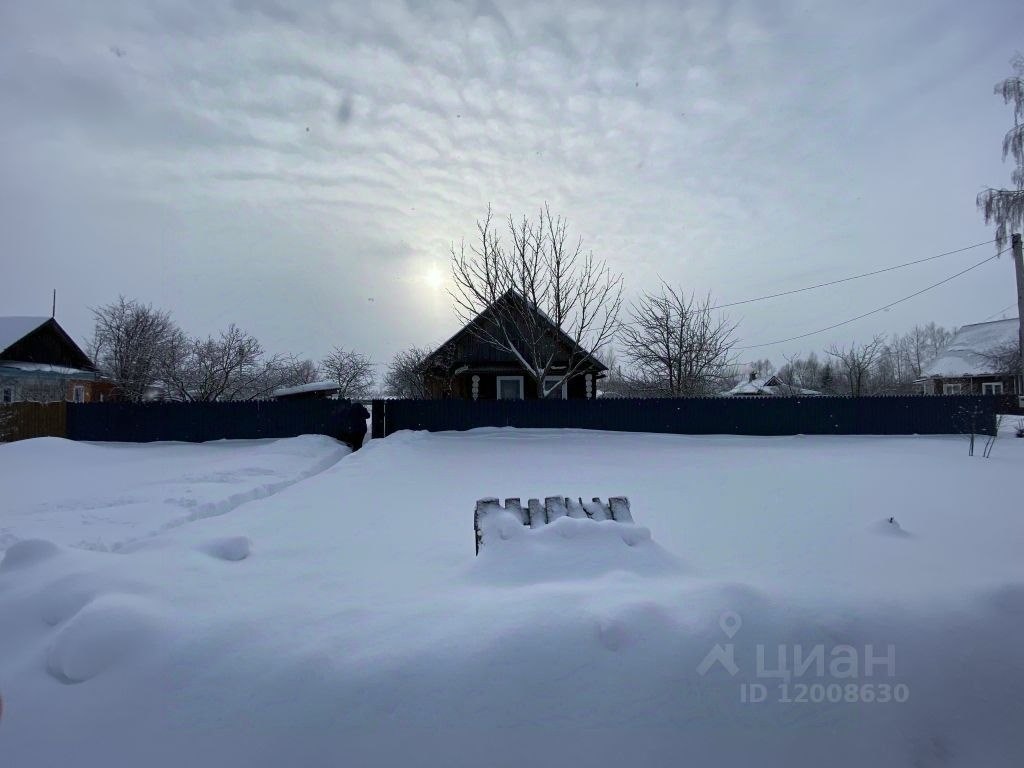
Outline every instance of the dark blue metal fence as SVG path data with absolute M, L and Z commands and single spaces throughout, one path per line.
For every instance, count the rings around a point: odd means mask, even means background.
M 302 400 L 192 403 L 179 402 L 67 404 L 67 438 L 74 440 L 140 442 L 163 441 L 198 442 L 221 439 L 249 439 L 290 437 L 306 434 L 323 434 L 348 441 L 348 414 L 351 403 L 347 400 L 306 399 Z
M 464 430 L 481 427 L 573 428 L 637 432 L 700 434 L 790 435 L 797 434 L 994 434 L 998 397 L 965 395 L 961 396 L 797 397 L 711 397 L 640 399 L 467 401 L 463 400 L 374 400 L 373 405 L 373 437 L 380 438 L 399 430 Z

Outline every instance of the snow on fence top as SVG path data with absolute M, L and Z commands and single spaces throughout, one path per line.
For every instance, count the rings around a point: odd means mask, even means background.
M 536 498 L 529 499 L 525 509 L 519 498 L 507 498 L 503 507 L 499 499 L 491 497 L 480 499 L 476 502 L 474 525 L 477 556 L 486 539 L 495 534 L 505 539 L 500 527 L 500 518 L 511 518 L 523 526 L 536 529 L 565 517 L 598 522 L 609 521 L 633 525 L 633 521 L 628 497 L 609 497 L 607 505 L 595 496 L 590 502 L 568 497 L 553 496 L 545 498 L 543 504 Z

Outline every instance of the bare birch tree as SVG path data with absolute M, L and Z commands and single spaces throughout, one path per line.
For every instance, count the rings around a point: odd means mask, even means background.
M 336 347 L 320 364 L 321 373 L 329 380 L 337 383 L 339 387 L 339 397 L 351 399 L 364 399 L 372 395 L 375 383 L 372 361 L 366 356 L 357 352 L 340 347 Z
M 489 207 L 484 219 L 477 222 L 477 241 L 450 250 L 454 286 L 451 292 L 458 316 L 476 338 L 514 357 L 535 381 L 538 398 L 560 390 L 564 381 L 582 370 L 590 356 L 598 354 L 615 336 L 622 299 L 622 277 L 584 248 L 580 239 L 571 240 L 566 219 L 552 214 L 546 203 L 533 220 L 524 216 L 519 222 L 510 216 L 506 223 L 507 242 L 500 234 Z M 566 369 L 552 369 L 561 354 L 569 353 Z M 550 375 L 550 387 L 544 381 Z
M 995 86 L 994 92 L 1003 98 L 1005 104 L 1013 104 L 1014 124 L 1003 138 L 1002 147 L 1003 160 L 1011 156 L 1017 165 L 1011 173 L 1012 189 L 1000 189 L 988 188 L 977 196 L 977 205 L 983 212 L 986 224 L 994 223 L 996 227 L 996 245 L 999 250 L 1004 249 L 1009 232 L 1024 227 L 1024 55 L 1018 53 L 1010 63 L 1015 73 Z
M 718 390 L 728 371 L 736 326 L 723 315 L 714 316 L 710 295 L 701 300 L 663 282 L 659 293 L 646 293 L 631 306 L 632 320 L 622 328 L 621 343 L 624 355 L 630 366 L 631 383 L 636 391 L 652 396 L 674 396 L 704 394 Z

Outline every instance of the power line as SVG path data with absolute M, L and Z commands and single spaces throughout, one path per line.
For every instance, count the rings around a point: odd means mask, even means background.
M 1012 308 L 1016 307 L 1016 302 L 1014 302 L 989 316 L 982 322 L 986 322 L 991 319 L 1000 314 L 1004 313 Z
M 897 305 L 951 281 L 995 259 L 1011 249 L 1007 248 L 959 272 L 900 299 L 857 316 L 829 326 L 809 332 L 784 339 L 758 344 L 735 347 L 736 351 L 771 346 L 801 339 L 841 327 L 886 310 Z
M 709 308 L 710 310 L 721 309 L 794 294 L 843 283 L 896 270 L 974 249 L 995 242 L 994 240 L 984 242 L 932 256 L 876 270 L 839 279 L 820 283 L 800 288 L 729 303 L 721 304 Z

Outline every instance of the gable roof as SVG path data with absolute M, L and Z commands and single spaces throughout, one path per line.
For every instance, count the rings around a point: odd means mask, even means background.
M 922 378 L 949 378 L 998 374 L 996 361 L 990 355 L 1001 348 L 1015 346 L 1018 341 L 1019 322 L 1017 318 L 963 325 L 939 355 L 922 369 Z
M 19 356 L 16 348 L 24 340 L 47 327 L 57 338 L 68 354 L 63 361 L 43 360 L 23 360 L 19 362 L 38 363 L 51 363 L 65 367 L 91 371 L 96 371 L 95 366 L 89 357 L 60 325 L 54 318 L 33 316 L 0 316 L 0 360 L 17 360 Z
M 767 376 L 742 381 L 729 390 L 720 394 L 724 396 L 743 395 L 820 395 L 819 391 L 788 385 L 776 375 Z
M 8 316 L 0 318 L 0 357 L 10 347 L 51 319 L 47 317 L 29 316 Z
M 427 369 L 443 349 L 456 342 L 466 335 L 471 333 L 470 327 L 484 320 L 491 311 L 495 304 L 505 301 L 509 301 L 517 297 L 524 301 L 514 290 L 510 289 L 479 313 L 468 323 L 461 328 L 424 358 L 420 365 L 420 370 Z M 548 325 L 556 337 L 566 348 L 570 350 L 577 346 L 570 336 L 555 324 L 545 312 L 536 307 L 531 307 L 532 311 L 540 318 L 542 322 Z M 591 354 L 585 352 L 585 357 L 592 368 L 598 371 L 606 371 L 607 367 Z M 486 342 L 480 341 L 485 346 Z

